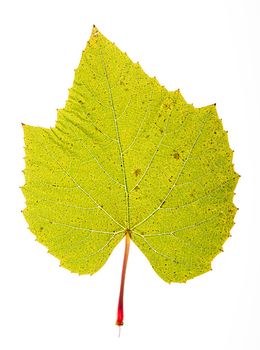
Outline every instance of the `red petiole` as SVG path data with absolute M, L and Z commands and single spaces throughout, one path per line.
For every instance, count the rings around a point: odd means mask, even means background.
M 130 230 L 126 230 L 125 239 L 125 247 L 123 264 L 122 268 L 121 281 L 119 297 L 118 303 L 117 316 L 116 325 L 120 326 L 119 327 L 123 325 L 124 315 L 124 308 L 123 304 L 124 292 L 125 278 L 129 252 L 130 242 Z

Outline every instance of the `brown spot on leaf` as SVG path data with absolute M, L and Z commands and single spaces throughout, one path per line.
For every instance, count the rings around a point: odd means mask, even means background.
M 137 178 L 141 173 L 141 169 L 137 169 L 134 171 L 134 174 Z
M 180 156 L 178 152 L 174 152 L 173 156 L 177 161 L 180 157 Z

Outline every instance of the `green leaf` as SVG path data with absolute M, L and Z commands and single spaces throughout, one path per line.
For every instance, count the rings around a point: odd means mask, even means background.
M 230 234 L 236 209 L 233 203 L 234 190 L 238 177 L 233 168 L 231 151 L 228 142 L 227 135 L 217 114 L 215 105 L 198 108 L 186 103 L 179 91 L 169 92 L 154 79 L 147 76 L 139 65 L 134 63 L 94 27 L 91 37 L 83 53 L 65 108 L 58 111 L 56 126 L 49 129 L 24 125 L 26 160 L 24 193 L 26 200 L 25 218 L 38 241 L 48 247 L 50 253 L 60 259 L 61 266 L 80 274 L 93 274 L 102 267 L 117 244 L 127 234 L 146 256 L 159 276 L 167 282 L 184 282 L 211 269 L 211 261 L 222 249 L 223 244 Z

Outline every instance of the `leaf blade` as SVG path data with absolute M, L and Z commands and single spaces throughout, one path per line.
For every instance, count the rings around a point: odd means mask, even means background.
M 128 231 L 135 243 L 146 256 L 159 276 L 167 282 L 184 282 L 211 269 L 212 260 L 220 251 L 232 227 L 236 209 L 233 203 L 234 189 L 238 179 L 232 164 L 232 156 L 227 137 L 214 105 L 196 109 L 186 102 L 179 91 L 169 92 L 154 79 L 147 76 L 139 65 L 134 63 L 94 27 L 86 48 L 83 52 L 65 108 L 59 110 L 55 127 L 48 129 L 24 126 L 26 159 L 25 179 L 26 183 L 23 189 L 27 205 L 24 214 L 32 231 L 40 242 L 48 247 L 50 253 L 60 259 L 61 265 L 73 272 L 92 274 L 102 267 L 115 247 Z

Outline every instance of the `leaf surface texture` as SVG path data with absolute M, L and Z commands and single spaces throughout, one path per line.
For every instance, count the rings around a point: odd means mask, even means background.
M 221 250 L 223 244 L 230 234 L 236 209 L 233 203 L 234 190 L 239 176 L 234 171 L 232 160 L 233 154 L 229 147 L 227 135 L 217 114 L 215 105 L 199 108 L 195 108 L 186 102 L 179 91 L 170 92 L 160 85 L 157 80 L 146 75 L 139 64 L 134 63 L 94 27 L 86 48 L 83 52 L 65 108 L 59 110 L 55 127 L 49 129 L 24 125 L 26 161 L 24 193 L 26 198 L 26 207 L 24 214 L 31 230 L 36 236 L 38 241 L 48 247 L 49 252 L 59 259 L 63 267 L 80 274 L 93 274 L 102 267 L 117 244 L 129 232 L 133 241 L 145 255 L 158 275 L 167 282 L 184 282 L 211 269 L 211 261 Z

